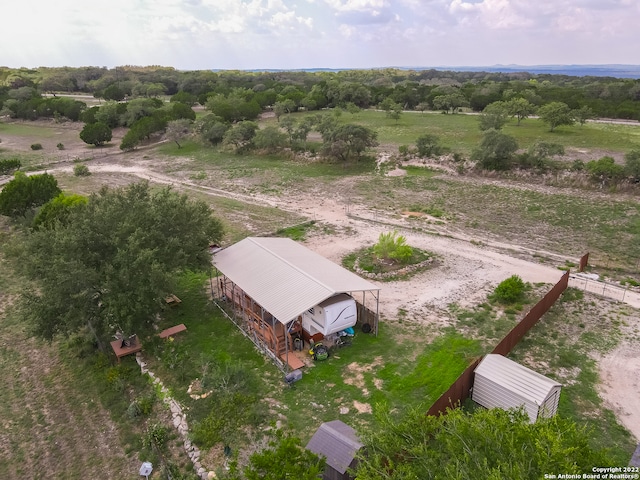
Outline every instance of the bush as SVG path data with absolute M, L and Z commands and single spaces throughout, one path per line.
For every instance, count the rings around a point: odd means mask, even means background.
M 609 156 L 605 156 L 596 161 L 595 160 L 589 161 L 586 165 L 586 169 L 589 173 L 592 179 L 596 181 L 601 181 L 610 180 L 615 182 L 624 178 L 625 173 L 625 169 L 622 165 L 616 164 L 614 159 Z
M 64 148 L 65 148 L 63 143 L 59 143 L 58 142 L 57 147 L 60 150 L 64 150 Z
M 43 148 L 43 146 L 39 143 L 34 143 L 36 144 L 31 144 L 31 149 L 35 151 L 36 150 L 42 150 Z
M 9 159 L 5 160 L 0 160 L 0 175 L 8 175 L 12 174 L 21 167 L 21 162 L 17 159 Z
M 166 426 L 156 423 L 154 423 L 148 427 L 142 439 L 143 446 L 149 448 L 155 447 L 159 450 L 163 450 L 165 446 L 168 439 L 169 430 Z
M 416 146 L 419 156 L 424 157 L 434 157 L 439 155 L 442 153 L 442 149 L 439 143 L 439 137 L 433 134 L 425 134 L 417 138 L 416 142 Z
M 16 218 L 21 216 L 25 216 L 27 212 L 46 203 L 57 196 L 61 193 L 56 180 L 52 175 L 48 174 L 33 175 L 28 177 L 23 172 L 17 171 L 13 180 L 6 184 L 0 193 L 0 214 Z
M 513 275 L 500 283 L 493 292 L 492 299 L 504 304 L 513 304 L 523 299 L 525 290 L 525 285 L 522 279 L 517 275 Z
M 127 414 L 129 418 L 135 418 L 141 416 L 146 416 L 150 414 L 153 408 L 156 398 L 154 393 L 149 395 L 138 399 L 133 400 L 130 404 L 127 410 Z
M 410 246 L 406 245 L 406 236 L 398 235 L 397 231 L 392 231 L 394 232 L 381 233 L 379 237 L 378 242 L 374 245 L 373 250 L 376 256 L 381 259 L 392 259 L 404 264 L 410 260 L 413 254 L 413 250 Z
M 73 169 L 74 175 L 77 176 L 88 176 L 91 174 L 88 167 L 86 165 L 82 164 L 76 164 Z

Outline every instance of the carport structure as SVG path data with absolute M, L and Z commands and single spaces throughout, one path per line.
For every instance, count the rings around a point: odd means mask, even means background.
M 372 332 L 377 335 L 379 318 L 379 287 L 288 238 L 258 237 L 249 237 L 214 254 L 213 259 L 217 279 L 214 295 L 233 304 L 241 320 L 238 324 L 262 350 L 269 354 L 284 369 L 299 368 L 295 356 L 290 354 L 292 347 L 292 335 L 299 331 L 301 314 L 327 299 L 341 293 L 353 295 L 358 305 L 358 323 L 368 325 Z M 376 306 L 367 308 L 367 302 Z

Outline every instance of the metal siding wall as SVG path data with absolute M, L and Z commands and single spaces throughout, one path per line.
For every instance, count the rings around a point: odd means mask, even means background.
M 534 422 L 537 416 L 538 406 L 534 403 L 529 401 L 503 386 L 495 382 L 480 375 L 476 374 L 473 390 L 472 399 L 479 404 L 487 408 L 498 408 L 507 409 L 524 407 L 525 411 L 529 416 L 531 422 Z
M 559 399 L 561 391 L 561 387 L 555 387 L 549 395 L 545 401 L 540 407 L 539 412 L 539 416 L 542 418 L 549 418 L 555 415 L 558 409 Z

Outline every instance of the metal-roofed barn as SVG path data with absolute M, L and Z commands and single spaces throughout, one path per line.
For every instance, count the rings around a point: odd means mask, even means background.
M 507 409 L 523 407 L 533 424 L 539 417 L 548 418 L 556 414 L 561 390 L 561 384 L 511 360 L 501 355 L 493 354 L 487 354 L 474 371 L 475 375 L 473 387 L 472 400 L 487 408 L 500 408 Z
M 322 480 L 348 480 L 352 478 L 346 471 L 350 468 L 354 469 L 356 465 L 356 453 L 363 447 L 358 438 L 354 429 L 339 420 L 335 420 L 322 424 L 307 444 L 307 449 L 326 459 L 326 465 Z
M 312 332 L 305 332 L 302 327 L 302 316 L 322 304 L 333 297 L 348 294 L 357 312 L 357 319 L 353 317 L 353 324 L 357 320 L 366 325 L 377 335 L 378 319 L 378 303 L 379 287 L 347 270 L 296 242 L 287 238 L 249 237 L 216 253 L 213 258 L 214 267 L 223 275 L 217 281 L 218 296 L 231 302 L 241 314 L 242 320 L 241 326 L 259 346 L 269 353 L 276 361 L 295 369 L 301 366 L 289 353 L 292 347 L 292 336 L 299 332 L 317 340 L 333 330 L 322 325 Z M 367 291 L 373 298 L 376 306 L 372 309 L 366 307 Z M 362 294 L 362 301 L 357 303 L 353 297 L 355 293 Z M 316 320 L 321 322 L 321 318 L 316 315 Z M 345 295 L 339 299 L 347 300 Z

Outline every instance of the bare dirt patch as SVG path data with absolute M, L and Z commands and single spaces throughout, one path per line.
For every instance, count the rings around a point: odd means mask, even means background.
M 637 398 L 640 391 L 640 351 L 638 342 L 623 341 L 617 348 L 599 360 L 600 377 L 602 382 L 599 389 L 599 393 L 604 400 L 607 407 L 611 409 L 622 424 L 633 433 L 637 441 L 640 441 L 640 403 Z

